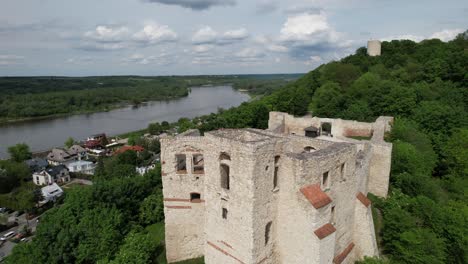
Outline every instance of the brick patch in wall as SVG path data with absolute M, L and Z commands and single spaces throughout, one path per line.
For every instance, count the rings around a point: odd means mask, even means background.
M 353 242 L 351 242 L 343 251 L 343 252 L 338 255 L 333 259 L 333 263 L 336 264 L 341 264 L 346 258 L 355 246 Z
M 361 192 L 359 192 L 356 197 L 357 197 L 357 198 L 364 206 L 369 207 L 369 206 L 371 203 L 371 201 Z
M 168 201 L 181 202 L 190 202 L 190 199 L 174 198 L 164 198 L 164 201 Z
M 193 207 L 189 206 L 166 206 L 166 208 L 171 209 L 190 209 Z
M 206 243 L 212 247 L 225 255 L 230 257 L 236 260 L 237 261 L 242 264 L 246 264 L 240 260 L 226 251 L 219 247 L 213 243 L 209 241 L 206 241 L 208 242 Z
M 328 223 L 315 230 L 314 232 L 317 237 L 321 240 L 326 237 L 335 232 L 336 230 L 336 229 L 332 224 Z

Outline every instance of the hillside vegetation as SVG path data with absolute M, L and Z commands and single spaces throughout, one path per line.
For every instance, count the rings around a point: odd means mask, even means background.
M 467 177 L 468 169 L 468 86 L 468 42 L 466 33 L 447 43 L 436 40 L 383 42 L 381 57 L 367 57 L 365 48 L 358 49 L 356 53 L 341 60 L 323 65 L 294 82 L 258 100 L 192 120 L 182 119 L 176 124 L 180 132 L 192 128 L 208 131 L 219 128 L 235 128 L 246 127 L 267 128 L 268 111 L 282 111 L 297 115 L 312 111 L 315 115 L 369 121 L 381 115 L 396 116 L 395 123 L 389 139 L 393 144 L 390 198 L 385 200 L 372 197 L 374 208 L 383 221 L 379 236 L 384 259 L 365 259 L 363 263 L 467 263 L 468 235 Z M 135 164 L 130 154 L 115 158 L 107 165 L 100 164 L 94 186 L 89 188 L 72 190 L 68 193 L 63 204 L 44 215 L 33 242 L 16 246 L 6 263 L 165 263 L 160 258 L 163 248 L 161 234 L 155 237 L 154 226 L 163 221 L 160 175 L 159 169 L 143 177 L 137 177 L 131 164 Z

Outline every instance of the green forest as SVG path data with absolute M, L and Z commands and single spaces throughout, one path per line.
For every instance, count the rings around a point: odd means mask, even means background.
M 468 263 L 468 181 L 468 31 L 449 42 L 432 39 L 417 43 L 407 40 L 382 42 L 382 57 L 368 57 L 365 48 L 359 48 L 356 53 L 341 60 L 322 65 L 294 82 L 289 83 L 266 96 L 240 106 L 190 120 L 183 118 L 173 125 L 181 132 L 195 127 L 204 132 L 220 128 L 267 127 L 268 111 L 282 111 L 299 116 L 311 112 L 316 116 L 371 121 L 381 115 L 395 116 L 395 120 L 392 131 L 387 140 L 393 143 L 391 185 L 387 200 L 368 194 L 373 203 L 374 218 L 382 259 L 368 258 L 359 263 Z M 163 263 L 163 217 L 160 175 L 159 168 L 139 178 L 125 166 L 134 162 L 132 154 L 126 154 L 107 164 L 102 163 L 93 187 L 70 190 L 62 205 L 53 209 L 42 218 L 35 238 L 32 242 L 16 246 L 6 263 Z M 157 125 L 150 125 L 151 129 L 158 133 Z
M 236 89 L 247 91 L 252 95 L 267 94 L 300 76 L 296 74 L 286 75 L 278 75 L 200 76 L 176 76 L 154 77 L 130 76 L 84 77 L 4 77 L 0 78 L 0 123 L 5 122 L 72 114 L 106 111 L 128 104 L 137 105 L 144 101 L 167 100 L 187 96 L 190 86 L 230 84 Z

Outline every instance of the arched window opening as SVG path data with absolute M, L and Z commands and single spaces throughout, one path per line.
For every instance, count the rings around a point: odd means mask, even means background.
M 265 227 L 265 245 L 267 245 L 270 239 L 270 233 L 272 224 L 271 220 L 270 223 L 269 221 Z
M 221 185 L 221 187 L 227 190 L 231 189 L 230 188 L 230 170 L 229 166 L 225 164 L 221 164 L 220 167 Z
M 315 148 L 310 146 L 306 146 L 304 149 L 304 152 L 307 153 L 314 152 L 316 149 Z
M 231 160 L 230 155 L 226 154 L 228 153 L 222 152 L 220 155 L 219 159 L 220 161 L 225 160 Z

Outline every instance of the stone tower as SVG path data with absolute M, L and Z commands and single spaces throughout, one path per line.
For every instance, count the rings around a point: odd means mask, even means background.
M 369 40 L 367 44 L 367 54 L 370 56 L 380 56 L 381 54 L 381 42 L 378 40 Z

